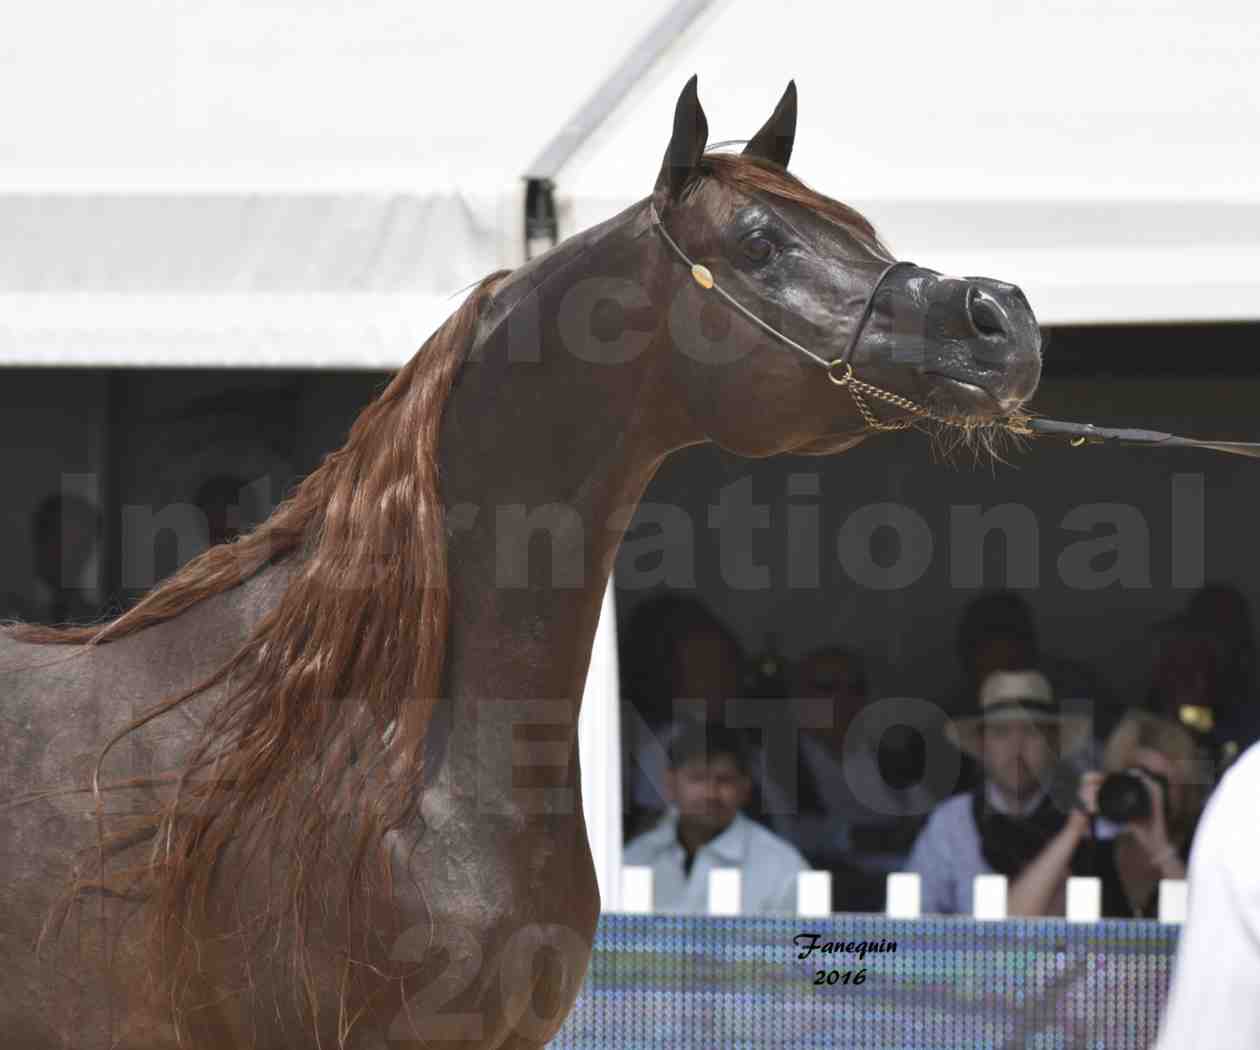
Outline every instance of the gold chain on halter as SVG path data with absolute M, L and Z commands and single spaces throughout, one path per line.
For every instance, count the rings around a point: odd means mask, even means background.
M 888 423 L 880 421 L 863 398 L 862 393 L 901 408 L 920 418 L 930 419 L 953 426 L 964 425 L 955 420 L 940 416 L 906 398 L 857 379 L 854 374 L 852 365 L 847 362 L 836 361 L 827 370 L 828 377 L 833 384 L 848 389 L 859 411 L 870 428 L 881 431 L 894 431 L 910 428 L 913 424 L 913 419 L 906 419 Z M 1027 436 L 1033 433 L 1026 415 L 1016 412 L 1001 420 L 996 424 L 1013 433 Z M 837 377 L 835 368 L 843 364 L 844 374 Z M 1078 439 L 1073 445 L 1085 439 Z
M 827 369 L 827 376 L 833 384 L 848 389 L 859 411 L 869 427 L 876 430 L 891 431 L 906 429 L 912 425 L 912 420 L 908 419 L 890 423 L 886 423 L 879 420 L 861 395 L 864 393 L 904 409 L 918 416 L 945 422 L 928 410 L 903 397 L 856 379 L 852 365 L 848 362 L 837 361 Z M 842 364 L 845 370 L 842 376 L 836 377 L 835 366 Z

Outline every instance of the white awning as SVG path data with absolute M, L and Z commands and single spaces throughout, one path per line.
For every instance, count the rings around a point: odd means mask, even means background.
M 233 1 L 194 7 L 123 0 L 106 10 L 53 0 L 8 21 L 0 83 L 5 128 L 0 153 L 0 364 L 393 367 L 407 359 L 480 276 L 522 262 L 524 175 L 545 145 L 571 130 L 580 107 L 668 13 L 706 5 L 667 0 L 616 6 L 553 2 L 464 8 L 388 1 L 364 7 Z M 815 187 L 866 211 L 899 255 L 951 273 L 994 275 L 1023 285 L 1043 323 L 1257 319 L 1260 309 L 1260 26 L 1245 6 L 1224 0 L 1017 5 L 972 0 L 908 7 L 718 0 L 679 34 L 666 34 L 664 52 L 555 176 L 562 234 L 597 223 L 651 191 L 681 85 L 695 71 L 714 140 L 748 137 L 768 115 L 790 77 L 800 88 L 800 121 L 792 169 Z
M 669 0 L 620 5 L 558 3 L 465 6 L 387 1 L 367 5 L 229 0 L 191 5 L 125 0 L 104 7 L 50 0 L 6 19 L 0 76 L 0 364 L 197 366 L 396 367 L 455 309 L 465 288 L 494 269 L 523 262 L 524 172 L 539 149 L 665 9 Z
M 651 191 L 670 132 L 675 101 L 686 80 L 695 72 L 712 142 L 751 136 L 769 116 L 790 78 L 798 83 L 799 121 L 791 170 L 814 188 L 858 207 L 873 221 L 897 255 L 952 274 L 994 276 L 1023 286 L 1042 323 L 1147 322 L 1260 319 L 1260 23 L 1252 7 L 1229 0 L 1111 0 L 1106 4 L 961 1 L 945 4 L 818 4 L 797 0 L 770 5 L 734 0 L 715 5 L 686 31 L 555 178 L 563 234 L 600 222 Z

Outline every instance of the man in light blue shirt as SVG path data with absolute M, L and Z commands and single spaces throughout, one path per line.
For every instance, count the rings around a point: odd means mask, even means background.
M 975 792 L 956 795 L 936 806 L 916 841 L 907 868 L 920 876 L 922 913 L 972 915 L 974 876 L 999 872 L 1012 881 L 1048 847 L 1067 819 L 1045 790 L 1055 759 L 1089 745 L 1089 720 L 1063 713 L 1046 677 L 1036 670 L 994 671 L 982 683 L 976 715 L 951 722 L 947 733 L 958 746 L 983 763 L 985 781 Z M 1051 913 L 1062 913 L 1062 899 L 1051 903 Z
M 919 875 L 921 892 L 920 906 L 923 914 L 955 914 L 969 916 L 974 913 L 973 882 L 976 875 L 995 873 L 983 854 L 979 829 L 973 815 L 973 794 L 966 793 L 953 796 L 935 808 L 915 843 L 906 869 Z M 990 782 L 984 786 L 986 801 L 991 810 L 1018 818 L 1035 812 L 1045 799 L 1045 792 L 1039 792 L 1023 805 L 1010 801 Z
M 741 873 L 741 910 L 742 914 L 796 913 L 797 873 L 811 869 L 796 848 L 739 812 L 751 795 L 749 761 L 741 734 L 723 726 L 684 723 L 671 741 L 665 787 L 670 807 L 657 825 L 631 842 L 624 851 L 623 865 L 649 867 L 653 870 L 654 911 L 707 914 L 709 873 L 716 868 L 737 868 Z

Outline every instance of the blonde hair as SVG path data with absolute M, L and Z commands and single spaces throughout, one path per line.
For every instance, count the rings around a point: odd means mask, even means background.
M 1102 767 L 1108 772 L 1117 772 L 1135 765 L 1137 750 L 1150 749 L 1162 754 L 1183 771 L 1180 781 L 1186 786 L 1190 803 L 1186 818 L 1189 826 L 1200 812 L 1212 787 L 1211 764 L 1190 732 L 1179 723 L 1147 711 L 1130 711 L 1113 730 L 1105 744 Z

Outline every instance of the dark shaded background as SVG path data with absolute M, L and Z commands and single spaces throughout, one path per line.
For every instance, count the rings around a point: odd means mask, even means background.
M 1039 585 L 1023 592 L 1034 610 L 1045 649 L 1090 663 L 1122 701 L 1139 695 L 1150 663 L 1149 628 L 1181 607 L 1188 593 L 1170 580 L 1169 499 L 1173 474 L 1203 475 L 1207 533 L 1205 578 L 1232 581 L 1255 603 L 1260 596 L 1254 544 L 1260 463 L 1205 451 L 1075 448 L 1043 440 L 1004 464 L 974 466 L 964 453 L 953 466 L 935 461 L 927 441 L 918 435 L 881 436 L 840 457 L 743 461 L 711 447 L 690 448 L 668 460 L 644 498 L 680 506 L 694 524 L 694 588 L 755 653 L 775 631 L 788 659 L 827 643 L 858 646 L 868 655 L 874 694 L 936 696 L 954 673 L 954 634 L 960 611 L 979 589 L 956 587 L 950 578 L 950 506 L 1022 502 L 1039 521 Z M 102 510 L 101 547 L 64 586 L 76 593 L 80 611 L 98 615 L 120 610 L 214 539 L 267 516 L 291 485 L 342 443 L 355 416 L 389 381 L 387 372 L 244 370 L 97 370 L 7 369 L 0 373 L 0 462 L 6 484 L 0 511 L 0 615 L 40 618 L 48 599 L 36 582 L 32 517 L 43 500 L 58 491 L 77 492 Z M 1097 327 L 1048 329 L 1045 380 L 1032 406 L 1046 414 L 1119 426 L 1139 425 L 1209 437 L 1260 439 L 1260 324 Z M 1109 501 L 1133 504 L 1150 527 L 1150 587 L 1081 592 L 1064 585 L 1055 567 L 1060 552 L 1081 537 L 1060 529 L 1063 514 L 1083 504 Z M 934 554 L 928 571 L 909 587 L 880 591 L 858 585 L 843 571 L 833 553 L 835 531 L 855 508 L 883 501 L 899 502 L 920 514 L 933 530 Z M 723 580 L 707 511 L 725 485 L 751 478 L 755 500 L 771 507 L 771 526 L 754 533 L 753 560 L 770 568 L 770 588 L 739 591 Z M 822 588 L 790 588 L 786 580 L 787 508 L 813 503 L 822 513 Z M 1007 586 L 1001 542 L 985 547 L 984 588 Z M 787 478 L 794 473 L 818 473 L 820 496 L 788 498 Z M 619 612 L 623 616 L 653 591 L 619 578 Z M 123 509 L 140 517 L 127 550 L 121 545 Z M 176 527 L 200 498 L 204 525 Z M 240 482 L 235 512 L 224 497 Z M 891 546 L 876 557 L 897 558 L 895 541 Z

